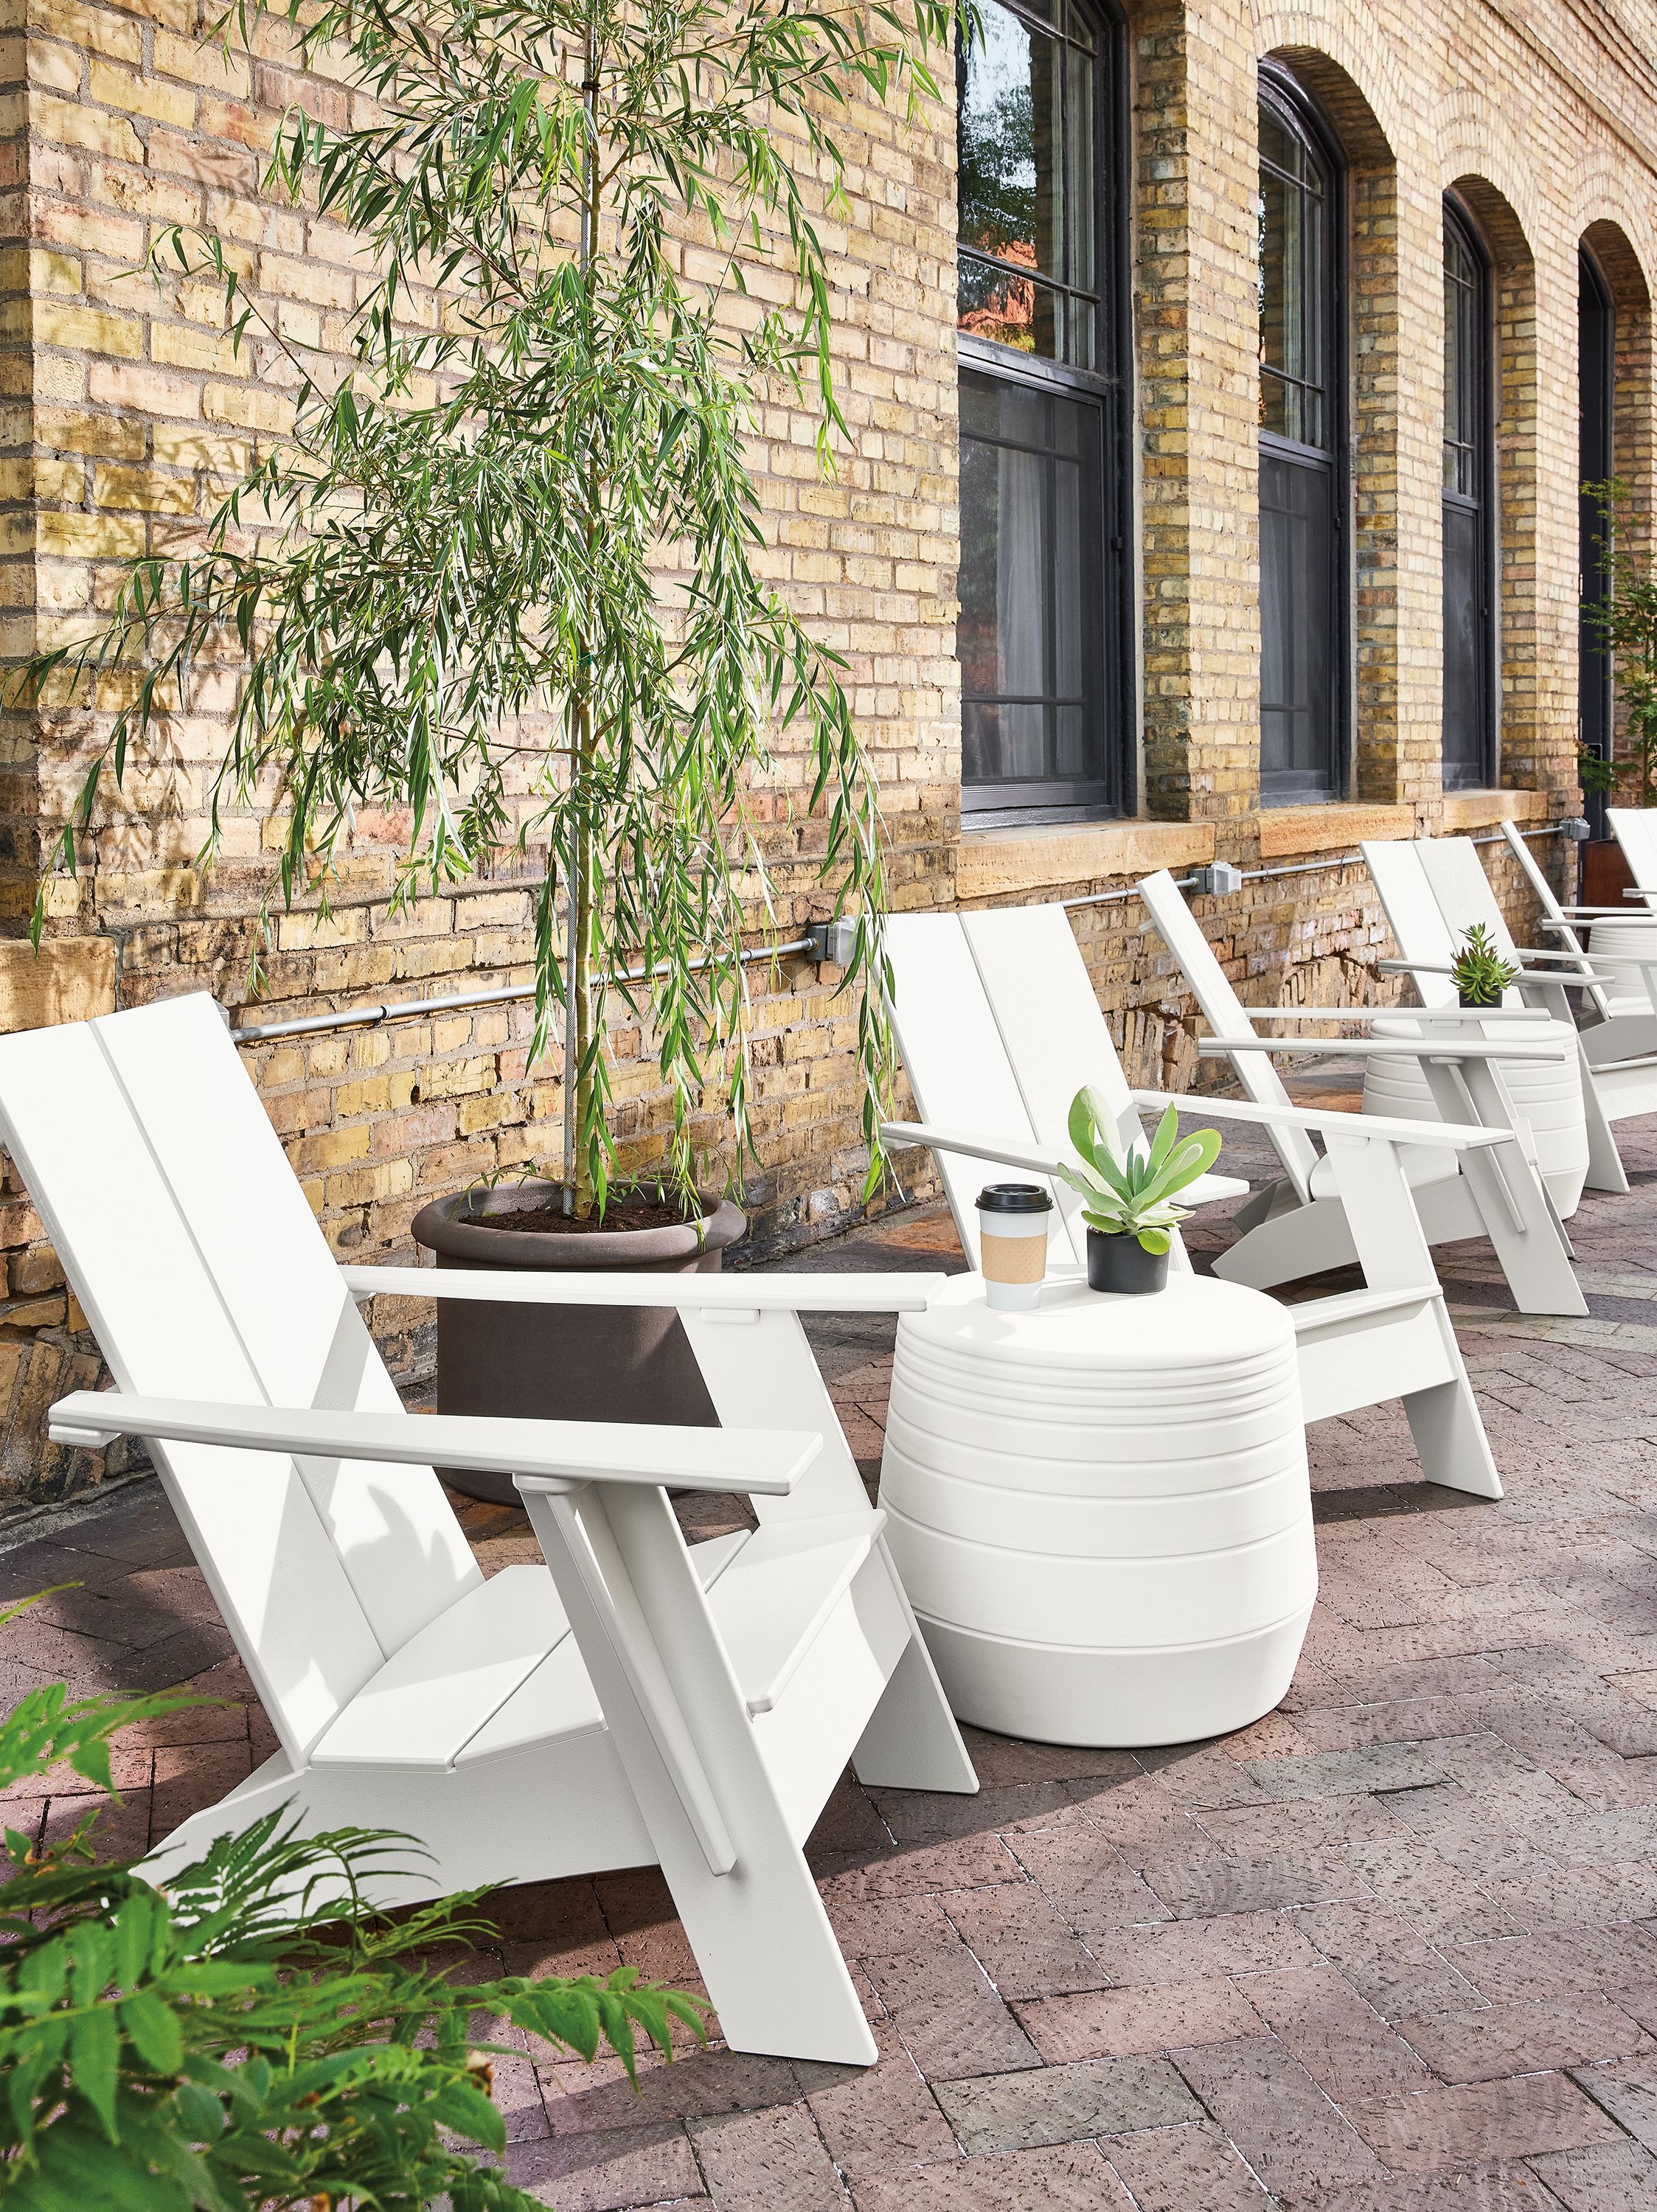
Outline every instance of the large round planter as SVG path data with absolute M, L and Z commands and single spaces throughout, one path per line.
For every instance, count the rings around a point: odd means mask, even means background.
M 709 1426 L 720 1425 L 682 1326 L 673 1310 L 657 1307 L 540 1306 L 438 1301 L 437 1411 L 445 1413 Z M 438 1200 L 423 1209 L 411 1225 L 416 1242 L 436 1255 L 438 1267 L 504 1271 L 684 1273 L 721 1269 L 722 1251 L 743 1234 L 746 1216 L 729 1200 L 710 1200 L 702 1222 L 647 1230 L 605 1230 L 580 1234 L 549 1234 L 493 1227 L 490 1217 L 553 1202 L 557 1186 L 530 1182 L 492 1192 L 470 1206 L 465 1193 Z M 518 1503 L 510 1477 L 438 1469 L 446 1482 L 470 1495 L 497 1503 Z
M 1014 1737 L 1075 1745 L 1135 1747 L 1210 1738 L 1250 1724 L 1288 1691 L 1313 1607 L 1317 1571 L 1296 1344 L 1288 1310 L 1244 1286 L 1180 1273 L 1158 1297 L 1101 1298 L 1075 1277 L 1048 1279 L 1034 1312 L 991 1312 L 974 1276 L 953 1278 L 923 1311 L 899 1322 L 880 1488 L 892 1550 L 954 1713 L 976 1725 Z

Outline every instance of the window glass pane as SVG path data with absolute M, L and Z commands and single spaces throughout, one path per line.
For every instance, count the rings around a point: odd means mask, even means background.
M 1461 291 L 1453 268 L 1451 243 L 1447 238 L 1444 280 L 1444 313 L 1445 333 L 1443 379 L 1445 423 L 1444 435 L 1443 483 L 1447 489 L 1459 489 L 1460 471 L 1458 442 L 1461 428 L 1462 360 L 1465 337 L 1461 311 Z
M 964 776 L 970 783 L 1018 789 L 1057 777 L 1102 779 L 1103 625 L 1101 622 L 1102 421 L 1100 404 L 968 371 L 962 372 L 960 617 L 958 645 L 963 679 Z
M 1483 271 L 1464 239 L 1447 218 L 1444 281 L 1445 331 L 1444 393 L 1445 416 L 1444 487 L 1473 498 L 1481 495 L 1480 423 L 1483 412 L 1480 384 L 1484 374 L 1486 334 L 1481 327 L 1484 312 Z
M 1273 107 L 1262 105 L 1259 118 L 1259 144 L 1262 162 L 1270 164 L 1292 179 L 1304 181 L 1312 174 L 1305 146 Z
M 1270 107 L 1260 109 L 1262 153 L 1259 205 L 1260 422 L 1269 433 L 1318 447 L 1325 444 L 1323 345 L 1325 311 L 1325 211 L 1322 191 L 1306 150 Z
M 1095 200 L 1095 147 L 1100 88 L 1095 42 L 1079 10 L 1057 5 L 1039 10 L 1056 25 L 1053 35 L 989 0 L 983 0 L 978 35 L 958 49 L 960 327 L 975 336 L 1083 368 L 1095 368 L 1099 340 L 1093 302 L 1100 282 Z
M 1066 173 L 1069 187 L 1069 265 L 1065 273 L 1069 284 L 1089 293 L 1096 289 L 1093 188 L 1094 167 L 1095 60 L 1091 55 L 1072 49 L 1067 54 L 1068 79 L 1065 106 Z
M 1062 279 L 1064 276 L 1060 81 L 1062 46 L 991 2 L 981 9 L 980 35 L 961 51 L 958 64 L 959 234 L 964 246 Z
M 1262 778 L 1281 793 L 1330 789 L 1333 748 L 1334 477 L 1331 468 L 1263 453 L 1260 464 L 1262 687 Z
M 1483 594 L 1483 519 L 1478 507 L 1446 501 L 1444 511 L 1444 725 L 1443 782 L 1447 790 L 1482 785 L 1486 780 L 1486 709 L 1488 630 Z
M 1065 311 L 1063 299 L 1052 288 L 964 255 L 959 256 L 959 327 L 971 334 L 1046 359 L 1064 358 Z
M 1489 782 L 1494 768 L 1492 596 L 1489 513 L 1491 339 L 1488 283 L 1483 263 L 1458 218 L 1446 208 L 1444 254 L 1445 317 L 1443 520 L 1443 784 L 1446 790 L 1481 787 Z

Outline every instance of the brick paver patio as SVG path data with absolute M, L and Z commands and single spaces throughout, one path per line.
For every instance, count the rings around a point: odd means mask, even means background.
M 1432 2207 L 1465 2212 L 1649 2212 L 1657 2203 L 1657 1138 L 1623 1127 L 1636 1194 L 1587 1200 L 1573 1228 L 1591 1319 L 1521 1321 L 1478 1245 L 1440 1255 L 1508 1497 L 1491 1506 L 1422 1486 L 1400 1413 L 1387 1408 L 1313 1431 L 1322 1596 L 1294 1690 L 1280 1712 L 1223 1741 L 1129 1756 L 972 1738 L 984 1791 L 973 1800 L 839 1788 L 814 1836 L 811 1856 L 883 2051 L 870 2072 L 692 2051 L 633 2094 L 614 2068 L 515 2062 L 498 2071 L 519 2180 L 572 2212 L 710 2199 L 724 2212 L 1262 2211 L 1273 2203 L 1333 2212 Z M 146 1486 L 0 1555 L 0 1594 L 78 1580 L 7 1633 L 0 1681 L 9 1696 L 40 1677 L 155 1687 L 186 1679 L 232 1704 L 137 1732 L 119 1763 L 125 1803 L 104 1824 L 110 1851 L 137 1850 L 265 1757 L 272 1740 L 164 1501 Z M 621 1962 L 694 1986 L 694 1966 L 654 1871 L 508 1892 L 497 1902 L 508 1967 L 605 1972 Z M 878 1468 L 891 1328 L 836 1321 L 813 1330 L 859 1457 Z M 797 1264 L 936 1267 L 954 1248 L 945 1221 L 911 1218 Z M 467 1524 L 487 1568 L 537 1555 L 518 1516 L 478 1507 Z M 84 1805 L 69 1794 L 6 1807 L 7 1825 L 54 1830 Z M 1263 1180 L 1267 1160 L 1230 1146 L 1227 1161 Z

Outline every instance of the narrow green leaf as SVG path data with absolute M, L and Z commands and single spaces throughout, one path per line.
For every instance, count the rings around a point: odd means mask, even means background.
M 121 2038 L 113 2008 L 101 2005 L 78 2016 L 71 2022 L 69 2038 L 70 2078 L 73 2086 L 93 2108 L 112 2142 L 119 2142 L 116 2114 L 116 2090 Z

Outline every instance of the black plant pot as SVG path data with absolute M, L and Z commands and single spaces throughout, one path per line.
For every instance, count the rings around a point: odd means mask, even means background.
M 1144 1250 L 1135 1236 L 1128 1234 L 1105 1234 L 1089 1228 L 1087 1238 L 1087 1277 L 1090 1287 L 1096 1291 L 1139 1296 L 1160 1291 L 1166 1287 L 1169 1262 L 1169 1254 L 1154 1255 Z
M 1458 995 L 1459 1006 L 1465 1010 L 1496 1011 L 1499 1009 L 1502 1004 L 1501 997 L 1492 1000 L 1471 995 L 1459 989 Z

